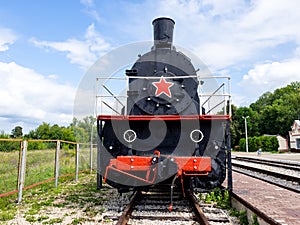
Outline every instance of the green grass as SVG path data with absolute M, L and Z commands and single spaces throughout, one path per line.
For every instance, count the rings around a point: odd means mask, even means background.
M 19 151 L 14 151 L 16 152 L 0 152 L 0 194 L 15 190 L 17 189 L 18 173 Z
M 69 177 L 62 178 L 62 183 L 58 188 L 54 188 L 50 183 L 43 184 L 32 189 L 24 191 L 23 201 L 19 204 L 15 203 L 16 194 L 0 199 L 0 224 L 6 224 L 6 222 L 12 219 L 18 214 L 23 216 L 27 222 L 32 223 L 52 224 L 61 223 L 66 216 L 74 215 L 71 224 L 80 224 L 86 221 L 90 221 L 95 216 L 102 213 L 104 210 L 102 206 L 104 201 L 108 200 L 107 191 L 108 187 L 106 187 L 100 191 L 96 189 L 96 178 L 95 174 L 83 173 L 79 175 L 79 182 L 77 183 Z M 63 214 L 63 216 L 52 216 L 52 219 L 47 213 L 49 207 L 57 211 L 69 209 L 68 213 Z M 80 217 L 76 218 L 77 211 L 82 209 L 82 214 Z
M 36 183 L 41 182 L 54 177 L 55 167 L 55 149 L 47 149 L 43 150 L 33 150 L 27 151 L 26 160 L 25 187 Z M 11 152 L 0 152 L 0 194 L 6 193 L 18 189 L 18 173 L 19 155 L 19 151 L 15 151 Z M 73 149 L 61 149 L 59 156 L 59 177 L 68 174 L 74 174 L 75 178 L 75 169 L 76 151 Z M 90 152 L 89 148 L 80 149 L 79 160 L 79 171 L 85 170 L 90 168 Z

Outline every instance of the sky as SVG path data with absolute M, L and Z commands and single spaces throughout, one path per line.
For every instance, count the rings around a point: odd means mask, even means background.
M 292 82 L 300 80 L 300 31 L 299 27 L 300 15 L 300 2 L 296 0 L 285 1 L 281 0 L 225 0 L 86 0 L 40 0 L 0 0 L 0 132 L 10 133 L 15 126 L 22 126 L 24 133 L 35 129 L 44 122 L 68 127 L 73 117 L 74 99 L 81 81 L 89 69 L 99 58 L 119 47 L 133 43 L 152 40 L 153 35 L 152 20 L 158 17 L 169 17 L 175 20 L 174 37 L 173 44 L 186 48 L 203 61 L 214 75 L 230 75 L 233 105 L 248 106 L 259 98 L 263 93 L 283 87 Z

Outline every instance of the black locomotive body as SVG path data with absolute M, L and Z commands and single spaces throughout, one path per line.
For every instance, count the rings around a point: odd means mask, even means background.
M 172 44 L 174 21 L 168 18 L 158 18 L 153 21 L 154 31 L 154 44 L 151 51 L 139 57 L 130 70 L 126 70 L 126 75 L 128 79 L 127 102 L 123 109 L 121 115 L 98 115 L 98 132 L 99 136 L 98 151 L 98 185 L 102 185 L 100 179 L 103 175 L 106 182 L 122 191 L 133 189 L 143 189 L 153 185 L 168 184 L 173 185 L 176 180 L 181 182 L 183 187 L 195 190 L 210 190 L 221 185 L 226 178 L 227 152 L 230 148 L 229 115 L 206 114 L 205 109 L 201 107 L 198 90 L 199 82 L 196 71 L 190 59 L 182 53 L 177 51 Z

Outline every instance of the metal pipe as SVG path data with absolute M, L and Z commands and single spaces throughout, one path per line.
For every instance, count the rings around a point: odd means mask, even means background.
M 207 100 L 202 104 L 202 108 L 204 104 L 209 101 L 209 100 L 212 96 L 216 94 L 216 92 L 218 92 L 225 84 L 226 83 L 222 83 L 209 97 L 210 98 L 205 99 Z
M 207 113 L 208 114 L 213 110 L 224 102 L 226 101 L 224 100 L 222 101 L 210 109 Z
M 102 85 L 105 89 L 105 90 L 109 92 L 124 108 L 124 104 L 111 92 L 104 84 Z
M 230 78 L 231 79 L 229 76 L 228 81 L 228 86 L 229 100 L 229 113 L 230 117 L 232 114 L 231 109 L 232 111 L 231 106 L 231 94 L 230 96 L 231 90 L 231 84 L 230 80 L 231 82 Z
M 116 113 L 120 115 L 121 115 L 118 111 L 113 108 L 107 103 L 103 101 L 101 102 L 103 103 L 112 110 Z
M 249 118 L 249 116 L 244 117 L 244 116 L 241 117 L 244 119 L 245 125 L 245 131 L 246 145 L 246 152 L 248 152 L 248 141 L 247 126 L 247 118 Z

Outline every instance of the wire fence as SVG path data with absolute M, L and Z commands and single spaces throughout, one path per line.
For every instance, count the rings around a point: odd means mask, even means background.
M 0 198 L 12 194 L 18 193 L 18 202 L 21 202 L 23 190 L 28 189 L 46 182 L 53 181 L 56 188 L 58 187 L 59 181 L 63 176 L 73 176 L 76 181 L 78 180 L 78 173 L 85 171 L 89 171 L 91 172 L 96 169 L 96 160 L 97 148 L 95 144 L 88 143 L 90 144 L 72 142 L 57 140 L 33 140 L 11 139 L 0 139 Z

